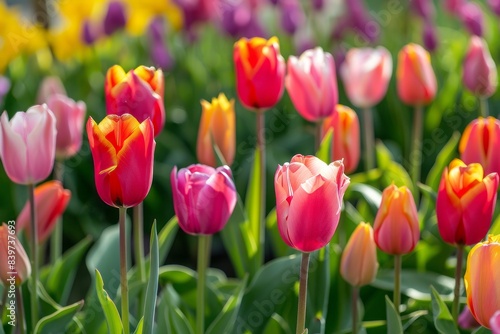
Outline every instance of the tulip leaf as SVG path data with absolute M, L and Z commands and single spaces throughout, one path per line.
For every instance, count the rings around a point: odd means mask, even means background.
M 387 334 L 398 334 L 403 333 L 403 329 L 400 316 L 393 303 L 389 298 L 386 294 L 385 298 L 386 306 L 387 329 Z
M 492 331 L 484 327 L 480 327 L 478 328 L 471 333 L 473 334 L 492 334 Z
M 441 298 L 438 292 L 431 285 L 431 290 L 433 317 L 435 327 L 438 332 L 442 334 L 446 334 L 459 333 L 456 327 L 455 322 L 448 308 Z
M 348 188 L 345 195 L 346 199 L 351 200 L 355 198 L 360 198 L 364 199 L 369 206 L 374 217 L 377 212 L 381 202 L 382 196 L 381 191 L 371 186 L 364 184 L 351 184 Z
M 418 181 L 417 185 L 421 191 L 423 195 L 425 195 L 434 205 L 437 199 L 437 193 L 430 187 L 426 185 L 419 182 Z
M 167 333 L 172 334 L 194 334 L 193 330 L 186 316 L 179 307 L 181 300 L 179 295 L 171 285 L 167 285 L 160 295 L 158 307 L 158 314 L 162 314 L 158 318 L 158 324 L 155 332 L 159 334 Z
M 97 295 L 101 306 L 105 316 L 108 328 L 108 333 L 122 333 L 123 327 L 120 316 L 116 307 L 104 288 L 104 283 L 100 273 L 97 268 L 95 271 L 96 289 Z
M 165 262 L 173 243 L 178 230 L 179 229 L 177 217 L 174 215 L 166 224 L 160 231 L 157 236 L 158 240 L 159 252 L 159 257 L 158 262 L 161 264 Z
M 64 331 L 73 321 L 73 319 L 77 312 L 81 309 L 83 305 L 83 300 L 74 304 L 63 307 L 60 308 L 53 313 L 40 319 L 37 324 L 35 328 L 33 333 L 38 334 L 47 334 L 58 333 Z
M 495 235 L 500 234 L 500 215 L 497 215 L 496 219 L 494 220 L 488 233 L 491 234 Z
M 269 320 L 263 332 L 263 334 L 292 334 L 292 332 L 287 322 L 279 315 L 275 313 Z
M 333 135 L 333 128 L 330 128 L 324 136 L 320 144 L 318 151 L 316 152 L 316 156 L 323 161 L 328 164 L 332 161 L 333 157 L 332 157 Z
M 439 190 L 438 189 L 439 185 L 443 171 L 448 165 L 456 156 L 456 153 L 461 136 L 459 132 L 454 132 L 449 140 L 437 155 L 435 162 L 428 175 L 425 183 L 435 191 Z
M 387 147 L 380 141 L 376 145 L 376 153 L 378 165 L 382 172 L 380 180 L 382 182 L 381 186 L 384 188 L 392 184 L 393 183 L 399 187 L 404 185 L 408 187 L 413 194 L 415 194 L 415 190 L 411 178 L 406 170 L 401 165 L 394 161 L 394 159 L 391 153 Z
M 144 320 L 144 329 L 140 332 L 147 334 L 152 334 L 153 332 L 155 313 L 157 296 L 158 286 L 159 258 L 158 239 L 156 229 L 156 220 L 153 224 L 151 231 L 150 261 L 149 278 L 146 293 L 146 300 L 145 305 L 144 316 L 141 321 Z
M 135 332 L 134 330 L 134 334 L 143 334 L 144 332 L 143 333 L 144 321 L 144 317 L 142 317 L 137 326 Z

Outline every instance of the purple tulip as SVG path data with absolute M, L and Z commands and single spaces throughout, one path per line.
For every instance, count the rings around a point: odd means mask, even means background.
M 0 105 L 2 102 L 4 97 L 8 92 L 10 89 L 11 84 L 9 79 L 5 77 L 0 75 Z
M 103 28 L 104 34 L 109 35 L 124 27 L 126 23 L 126 15 L 124 6 L 122 2 L 118 1 L 111 1 L 108 6 L 107 11 L 104 18 L 103 24 Z
M 460 10 L 459 15 L 464 25 L 471 34 L 479 36 L 483 36 L 484 26 L 484 19 L 482 11 L 480 7 L 474 3 L 470 2 L 461 6 Z
M 434 5 L 433 5 L 432 1 L 428 0 L 412 0 L 411 3 L 412 7 L 416 14 L 424 19 L 428 20 L 433 18 L 435 15 Z
M 298 28 L 302 25 L 305 20 L 305 17 L 300 4 L 297 0 L 281 0 L 280 4 L 281 10 L 281 23 L 283 28 L 286 32 L 290 34 L 294 34 Z
M 438 45 L 438 38 L 434 24 L 431 22 L 426 22 L 424 26 L 423 35 L 423 42 L 426 49 L 431 52 L 435 51 Z
M 500 16 L 500 0 L 488 0 L 488 3 L 493 12 L 497 15 Z

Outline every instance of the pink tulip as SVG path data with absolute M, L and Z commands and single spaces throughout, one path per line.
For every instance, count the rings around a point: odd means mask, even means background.
M 494 94 L 496 90 L 498 82 L 497 79 L 497 71 L 495 63 L 492 58 L 485 40 L 477 36 L 472 36 L 469 43 L 469 46 L 463 67 L 463 80 L 465 87 L 477 96 L 488 97 Z
M 278 228 L 282 238 L 287 245 L 303 252 L 312 252 L 325 246 L 331 239 L 338 225 L 341 209 L 343 196 L 350 182 L 349 178 L 344 173 L 343 161 L 336 161 L 328 165 L 316 157 L 310 156 L 295 155 L 290 162 L 278 166 L 275 176 L 276 209 L 277 213 Z
M 223 229 L 232 213 L 236 204 L 237 198 L 236 188 L 232 180 L 232 172 L 228 166 L 223 166 L 216 169 L 205 165 L 198 164 L 180 169 L 177 174 L 177 166 L 171 171 L 171 182 L 173 194 L 174 208 L 180 226 L 186 233 L 196 235 L 200 234 L 209 235 L 216 233 Z
M 488 2 L 489 6 L 494 13 L 498 16 L 500 15 L 500 0 L 488 0 Z
M 304 52 L 299 58 L 291 56 L 288 61 L 288 73 L 285 80 L 285 85 L 289 95 L 295 107 L 301 116 L 310 121 L 317 121 L 329 116 L 334 112 L 334 108 L 338 101 L 338 93 L 334 61 L 332 55 L 324 51 L 319 47 Z
M 500 334 L 500 310 L 499 310 L 495 312 L 491 318 L 489 324 L 492 331 L 492 334 Z
M 43 243 L 50 235 L 55 226 L 57 219 L 62 215 L 66 208 L 71 197 L 71 192 L 68 190 L 63 188 L 61 183 L 58 181 L 49 181 L 40 185 L 35 188 L 35 209 L 37 220 L 38 243 Z M 30 222 L 31 216 L 29 202 L 28 201 L 17 218 L 16 220 L 19 230 L 26 229 L 29 235 L 31 234 L 31 227 Z
M 458 318 L 457 322 L 460 328 L 465 329 L 471 329 L 475 328 L 480 327 L 480 325 L 474 317 L 471 312 L 467 304 L 464 308 Z
M 84 118 L 86 111 L 86 107 L 85 103 L 81 101 L 77 102 L 63 95 L 57 94 L 49 96 L 47 103 L 48 107 L 54 114 L 56 118 L 57 137 L 56 138 L 56 156 L 59 158 L 68 158 L 76 154 L 80 150 L 82 142 L 82 137 Z
M 463 24 L 468 31 L 473 35 L 482 36 L 484 31 L 484 16 L 480 6 L 473 2 L 465 2 L 460 8 L 458 14 Z
M 66 91 L 59 77 L 53 76 L 49 76 L 44 78 L 38 90 L 37 99 L 37 103 L 40 104 L 47 103 L 50 96 L 57 94 L 66 95 Z
M 31 274 L 31 267 L 29 259 L 22 245 L 16 236 L 15 225 L 11 225 L 9 221 L 9 225 L 3 223 L 0 226 L 0 279 L 3 283 L 5 288 L 11 285 L 10 279 L 13 275 L 15 280 L 13 283 L 19 285 L 26 280 Z M 12 254 L 12 250 L 15 250 L 15 255 Z M 11 272 L 15 272 L 15 274 L 10 274 Z M 12 265 L 15 268 L 11 268 Z
M 349 50 L 341 67 L 340 74 L 345 86 L 346 92 L 353 105 L 360 108 L 367 108 L 372 107 L 378 103 L 385 96 L 392 73 L 392 56 L 386 48 L 380 46 L 374 49 L 370 48 L 354 48 Z
M 0 156 L 7 174 L 12 181 L 19 184 L 34 184 L 43 180 L 48 177 L 52 170 L 55 156 L 56 134 L 56 120 L 53 113 L 48 109 L 46 105 L 37 105 L 28 109 L 27 112 L 17 112 L 9 122 L 7 111 L 1 115 L 0 122 Z
M 460 11 L 460 9 L 465 2 L 467 0 L 444 0 L 443 3 L 445 9 L 451 14 L 457 15 Z

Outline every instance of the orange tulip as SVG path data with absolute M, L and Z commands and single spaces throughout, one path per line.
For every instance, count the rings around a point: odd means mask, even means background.
M 3 223 L 0 226 L 0 278 L 4 285 L 6 287 L 12 283 L 19 285 L 27 279 L 31 274 L 31 267 L 29 259 L 22 245 L 17 238 L 15 234 L 15 225 L 11 225 L 9 221 L 9 225 Z
M 340 272 L 343 278 L 353 286 L 362 286 L 371 283 L 375 278 L 379 265 L 377 260 L 376 247 L 374 239 L 372 227 L 367 223 L 361 222 L 351 236 L 342 254 Z
M 246 108 L 253 109 L 266 109 L 272 107 L 281 99 L 284 90 L 285 64 L 284 58 L 281 56 L 277 37 L 273 37 L 268 40 L 260 37 L 255 37 L 249 40 L 244 37 L 235 43 L 233 55 L 236 73 L 236 87 L 239 98 L 241 102 Z
M 60 181 L 48 181 L 36 187 L 34 192 L 35 198 L 35 208 L 37 220 L 37 225 L 38 239 L 39 243 L 43 243 L 50 235 L 55 226 L 57 219 L 62 215 L 66 208 L 71 197 L 71 192 L 63 187 Z M 17 223 L 20 230 L 25 228 L 29 235 L 31 232 L 31 228 L 30 221 L 31 217 L 30 210 L 29 201 L 28 201 L 17 218 Z
M 387 253 L 393 255 L 400 255 L 410 253 L 415 247 L 419 240 L 420 235 L 418 217 L 417 211 L 414 199 L 411 192 L 406 186 L 398 187 L 393 184 L 387 187 L 383 192 L 381 204 L 377 213 L 374 224 L 374 238 L 378 248 Z
M 334 161 L 343 159 L 346 174 L 354 172 L 358 165 L 360 157 L 360 134 L 359 121 L 356 113 L 351 108 L 341 105 L 336 105 L 336 111 L 333 115 L 325 119 L 323 123 L 323 137 L 331 127 L 333 131 L 332 155 Z
M 429 103 L 434 99 L 437 88 L 436 78 L 430 62 L 430 55 L 424 48 L 419 45 L 411 43 L 407 45 L 400 51 L 398 56 L 397 79 L 397 88 L 400 99 L 405 103 L 409 105 L 424 105 Z
M 197 144 L 197 158 L 200 163 L 214 167 L 217 165 L 213 149 L 214 143 L 219 148 L 227 164 L 231 165 L 234 159 L 235 151 L 235 124 L 234 99 L 229 100 L 222 92 L 217 98 L 213 98 L 211 103 L 204 100 L 201 101 L 202 109 L 202 114 L 199 128 Z
M 490 235 L 488 241 L 479 243 L 472 248 L 468 256 L 466 271 L 464 279 L 468 305 L 472 314 L 479 323 L 486 328 L 490 328 L 490 321 L 497 310 L 500 310 L 500 235 L 494 236 Z

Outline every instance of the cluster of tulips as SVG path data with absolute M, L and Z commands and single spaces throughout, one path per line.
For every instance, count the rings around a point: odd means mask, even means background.
M 330 141 L 332 162 L 298 154 L 277 168 L 274 181 L 278 230 L 285 244 L 302 253 L 297 329 L 297 333 L 306 333 L 307 275 L 310 254 L 328 245 L 337 228 L 342 210 L 343 197 L 351 181 L 346 175 L 356 170 L 360 157 L 360 133 L 358 117 L 352 109 L 338 104 L 337 78 L 333 56 L 319 48 L 307 50 L 299 57 L 291 56 L 286 63 L 281 55 L 277 38 L 267 40 L 262 38 L 242 39 L 233 45 L 237 96 L 244 107 L 255 112 L 257 137 L 256 157 L 261 180 L 258 218 L 261 228 L 256 230 L 259 256 L 263 256 L 264 241 L 265 165 L 265 111 L 276 105 L 286 89 L 298 113 L 317 127 L 317 149 L 323 141 Z M 127 269 L 128 241 L 126 237 L 126 209 L 134 209 L 133 233 L 136 263 L 145 282 L 142 205 L 152 185 L 155 139 L 165 125 L 163 72 L 143 65 L 127 73 L 119 65 L 108 69 L 105 84 L 106 110 L 108 115 L 98 123 L 90 117 L 85 126 L 94 163 L 95 188 L 103 202 L 119 209 L 120 240 L 121 314 L 124 333 L 130 333 Z M 68 98 L 58 80 L 51 79 L 42 86 L 38 105 L 17 113 L 9 120 L 6 111 L 1 115 L 0 140 L 0 156 L 7 175 L 13 182 L 28 186 L 30 198 L 17 220 L 18 232 L 25 230 L 30 241 L 30 257 L 17 240 L 16 285 L 29 280 L 32 291 L 38 291 L 39 245 L 51 238 L 51 253 L 56 260 L 61 254 L 61 224 L 57 222 L 72 196 L 61 184 L 64 160 L 76 154 L 81 146 L 86 105 Z M 452 315 L 458 318 L 464 247 L 474 245 L 468 256 L 465 282 L 468 308 L 478 323 L 500 334 L 500 272 L 494 269 L 499 266 L 500 236 L 487 236 L 496 202 L 500 168 L 500 161 L 494 151 L 500 132 L 500 120 L 480 117 L 467 126 L 460 143 L 461 160 L 454 159 L 443 172 L 436 199 L 436 211 L 439 231 L 444 241 L 457 247 L 456 287 Z M 235 157 L 235 126 L 234 101 L 221 94 L 210 102 L 202 101 L 202 114 L 197 143 L 198 164 L 170 171 L 173 203 L 179 226 L 187 233 L 199 237 L 197 314 L 196 333 L 204 332 L 204 294 L 209 236 L 223 230 L 239 200 L 230 167 Z M 413 251 L 420 239 L 420 226 L 417 212 L 418 192 L 414 196 L 407 186 L 393 184 L 384 190 L 374 224 L 360 222 L 344 249 L 340 269 L 342 277 L 354 287 L 353 292 L 374 280 L 378 268 L 376 248 L 395 257 L 394 306 L 399 312 L 401 257 Z M 392 73 L 392 57 L 384 47 L 349 50 L 340 69 L 347 95 L 354 106 L 363 110 L 365 163 L 367 171 L 374 167 L 374 136 L 370 110 L 385 96 Z M 437 84 L 427 51 L 417 44 L 409 44 L 399 52 L 397 68 L 397 91 L 402 101 L 415 107 L 415 114 L 411 174 L 416 189 L 420 178 L 423 107 L 436 97 Z M 483 38 L 472 37 L 464 65 L 464 85 L 481 99 L 483 117 L 488 116 L 485 99 L 495 92 L 497 84 L 496 69 Z M 6 287 L 7 281 L 7 224 L 0 227 L 0 275 Z M 31 293 L 31 327 L 38 323 L 39 305 L 37 293 Z M 357 305 L 353 306 L 353 331 L 358 332 Z M 56 179 L 34 187 L 49 177 L 53 169 L 57 170 Z

